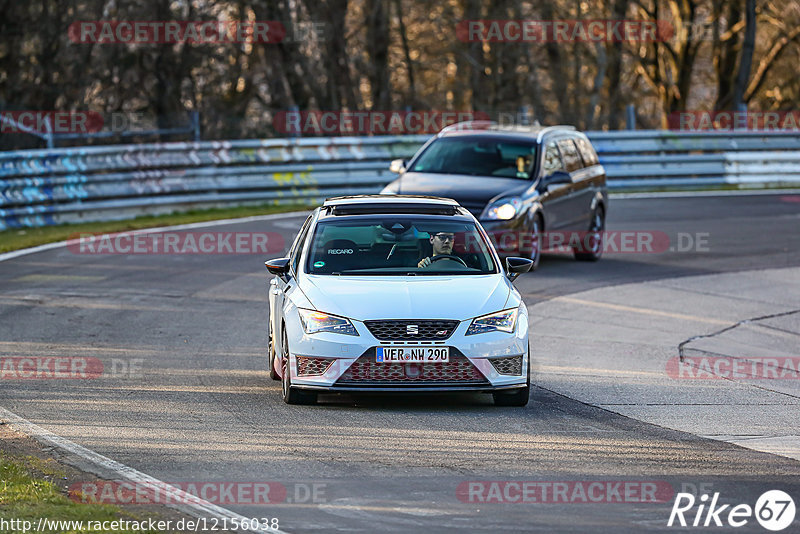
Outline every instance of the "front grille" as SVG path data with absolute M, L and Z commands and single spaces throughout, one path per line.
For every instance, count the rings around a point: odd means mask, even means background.
M 512 357 L 494 358 L 489 360 L 492 364 L 497 372 L 502 375 L 512 375 L 517 376 L 522 375 L 522 362 L 523 358 L 521 355 Z
M 314 376 L 323 375 L 328 369 L 334 361 L 333 359 L 297 356 L 297 360 L 298 376 Z
M 337 385 L 343 385 L 378 384 L 382 385 L 401 384 L 466 384 L 473 385 L 489 383 L 484 376 L 468 359 L 450 348 L 450 362 L 390 363 L 377 363 L 375 349 L 371 349 L 356 360 L 337 382 Z
M 375 320 L 371 321 L 364 321 L 371 334 L 381 341 L 405 340 L 444 340 L 450 337 L 458 325 L 460 321 L 452 320 Z M 416 326 L 416 333 L 413 333 L 413 325 Z M 409 326 L 412 326 L 411 332 L 409 332 Z

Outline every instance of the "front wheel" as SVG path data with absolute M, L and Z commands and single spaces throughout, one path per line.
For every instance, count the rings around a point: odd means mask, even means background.
M 593 215 L 589 230 L 585 239 L 583 239 L 581 245 L 574 249 L 574 256 L 577 261 L 597 261 L 601 258 L 603 251 L 603 237 L 605 226 L 605 218 L 603 206 L 598 206 Z
M 531 272 L 538 268 L 540 262 L 542 245 L 542 221 L 540 216 L 536 215 L 533 219 L 529 232 L 531 237 L 531 250 L 526 252 L 526 256 L 533 261 Z
M 282 331 L 282 359 L 281 363 L 282 369 L 282 395 L 283 399 L 286 404 L 298 404 L 302 405 L 315 404 L 317 401 L 317 394 L 313 392 L 305 392 L 291 386 L 291 376 L 289 365 L 289 352 L 285 327 Z
M 269 332 L 268 353 L 268 357 L 269 375 L 271 379 L 277 381 L 282 379 L 278 374 L 275 369 L 275 348 L 274 339 L 271 326 L 271 320 L 270 323 Z

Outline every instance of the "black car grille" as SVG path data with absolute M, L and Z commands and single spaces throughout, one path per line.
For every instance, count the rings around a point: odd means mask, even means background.
M 518 356 L 495 358 L 489 360 L 497 372 L 502 375 L 512 375 L 517 376 L 522 375 L 522 364 L 523 356 Z
M 364 321 L 371 334 L 381 341 L 424 340 L 444 340 L 450 337 L 460 322 L 453 320 L 374 320 Z M 414 326 L 416 326 L 416 333 L 414 333 Z
M 341 386 L 376 385 L 485 385 L 489 383 L 482 373 L 464 356 L 451 347 L 450 362 L 399 363 L 401 362 L 381 363 L 376 362 L 375 348 L 366 352 L 354 362 L 342 375 L 335 384 Z
M 298 356 L 297 359 L 297 364 L 298 376 L 321 376 L 327 371 L 335 360 L 330 358 L 321 358 Z

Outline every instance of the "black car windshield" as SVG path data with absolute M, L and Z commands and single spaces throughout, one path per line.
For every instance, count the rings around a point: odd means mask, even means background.
M 536 144 L 532 142 L 509 141 L 505 139 L 482 136 L 459 136 L 440 138 L 431 143 L 413 164 L 409 171 L 417 172 L 456 174 L 525 179 L 530 179 L 536 152 Z
M 387 215 L 372 217 L 346 217 L 320 221 L 315 230 L 306 261 L 306 272 L 310 274 L 327 275 L 384 275 L 388 276 L 471 275 L 497 273 L 497 268 L 489 246 L 473 222 L 463 220 L 443 219 L 435 216 Z

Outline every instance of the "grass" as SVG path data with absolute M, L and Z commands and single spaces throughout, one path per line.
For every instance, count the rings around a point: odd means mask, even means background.
M 309 205 L 268 205 L 198 210 L 166 215 L 144 216 L 129 220 L 101 222 L 92 222 L 41 227 L 8 229 L 0 232 L 0 253 L 66 240 L 80 233 L 110 233 L 164 226 L 168 226 L 223 219 L 296 211 L 309 210 Z
M 54 461 L 30 457 L 13 457 L 0 453 L 0 520 L 30 521 L 34 529 L 40 518 L 62 521 L 109 521 L 120 520 L 141 521 L 145 518 L 132 515 L 114 506 L 77 502 L 70 499 L 52 482 L 46 479 L 62 480 L 63 474 Z M 75 534 L 85 532 L 98 532 L 89 530 L 43 530 L 39 532 L 57 532 L 67 534 Z M 103 533 L 129 533 L 134 531 L 120 530 L 104 530 Z M 147 531 L 135 531 L 135 534 L 141 534 Z M 43 475 L 33 475 L 34 470 Z

